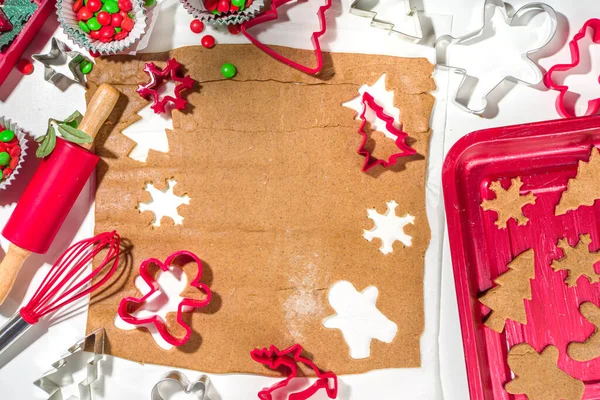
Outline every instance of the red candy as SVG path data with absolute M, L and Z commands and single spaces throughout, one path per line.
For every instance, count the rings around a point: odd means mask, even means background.
M 215 40 L 213 36 L 209 35 L 205 35 L 201 40 L 201 43 L 203 47 L 207 48 L 211 48 L 214 46 L 215 42 Z
M 86 21 L 92 18 L 93 14 L 91 10 L 86 6 L 82 6 L 77 13 L 77 17 L 79 21 Z
M 119 0 L 118 3 L 119 9 L 123 11 L 128 12 L 132 10 L 133 8 L 132 4 L 130 0 Z
M 229 0 L 219 0 L 217 10 L 221 13 L 229 12 L 230 4 Z
M 197 34 L 202 32 L 204 29 L 204 23 L 201 21 L 197 19 L 193 19 L 190 24 L 190 28 L 192 32 Z
M 115 34 L 114 27 L 110 26 L 103 26 L 100 30 L 101 39 L 102 38 L 113 38 L 111 37 Z
M 111 16 L 108 12 L 104 11 L 100 11 L 96 16 L 97 19 L 100 24 L 104 26 L 109 25 L 111 24 L 112 20 Z
M 99 57 L 101 54 L 98 52 L 92 51 L 90 50 L 89 52 L 90 56 L 91 56 L 95 58 Z
M 228 25 L 227 27 L 229 32 L 234 35 L 238 35 L 241 31 L 241 25 L 239 24 L 235 25 Z
M 111 22 L 111 26 L 116 27 L 120 27 L 123 20 L 123 17 L 118 13 L 114 14 L 112 14 Z
M 11 150 L 10 148 L 9 155 L 12 157 L 10 158 L 19 157 L 21 153 L 21 148 L 18 146 L 14 146 Z
M 13 170 L 16 168 L 19 162 L 19 158 L 13 158 L 15 157 L 11 158 L 9 165 L 9 168 Z
M 102 4 L 101 0 L 88 0 L 87 4 L 86 5 L 88 9 L 92 12 L 97 12 L 102 8 Z
M 73 3 L 73 8 L 72 6 L 73 11 L 77 13 L 81 8 L 83 5 L 83 0 L 78 0 Z
M 114 38 L 116 40 L 121 40 L 127 37 L 129 33 L 128 31 L 124 30 L 122 30 L 122 31 L 115 35 Z
M 122 29 L 129 32 L 130 31 L 133 29 L 134 25 L 134 22 L 128 15 L 127 18 L 123 18 L 123 20 L 121 24 Z
M 3 178 L 6 178 L 12 174 L 13 170 L 13 168 L 5 168 L 2 173 Z
M 25 59 L 21 59 L 17 64 L 17 68 L 21 73 L 25 75 L 29 75 L 33 72 L 34 68 L 32 63 L 29 60 Z
M 100 31 L 98 30 L 96 31 L 91 31 L 90 34 L 89 34 L 92 39 L 96 39 L 97 40 L 101 38 Z

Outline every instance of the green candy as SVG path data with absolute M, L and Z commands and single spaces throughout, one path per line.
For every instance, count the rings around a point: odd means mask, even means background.
M 232 0 L 231 3 L 235 6 L 239 8 L 244 6 L 245 4 L 245 0 Z
M 123 30 L 122 29 L 121 27 L 116 27 L 115 28 L 114 27 L 115 33 L 119 33 Z
M 8 129 L 1 132 L 0 133 L 0 142 L 9 142 L 14 139 L 15 135 L 13 131 Z
M 8 152 L 0 152 L 0 166 L 5 166 L 9 164 L 10 162 L 10 156 Z
M 229 63 L 224 63 L 221 69 L 221 72 L 224 77 L 228 79 L 233 78 L 236 74 L 237 70 L 235 66 L 233 64 Z
M 156 1 L 157 0 L 145 0 L 145 5 L 146 7 L 150 7 L 154 5 Z
M 83 21 L 79 21 L 79 23 L 78 24 L 81 30 L 86 33 L 90 33 L 91 31 L 88 27 L 86 23 Z
M 212 10 L 212 14 L 217 15 L 221 14 L 220 13 L 219 11 L 215 9 L 216 10 Z
M 85 60 L 84 60 L 79 64 L 79 68 L 81 72 L 85 75 L 89 74 L 92 71 L 93 67 L 93 63 L 89 61 Z
M 106 11 L 111 14 L 119 13 L 120 9 L 117 2 L 113 0 L 108 0 L 102 5 L 102 10 Z
M 90 30 L 95 31 L 101 29 L 101 25 L 98 21 L 96 17 L 91 17 L 87 22 L 87 26 Z

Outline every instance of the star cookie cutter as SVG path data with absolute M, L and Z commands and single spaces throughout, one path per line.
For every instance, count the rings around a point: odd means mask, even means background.
M 200 282 L 202 275 L 202 262 L 194 253 L 187 251 L 177 251 L 167 257 L 164 263 L 155 258 L 150 258 L 143 261 L 139 269 L 140 276 L 151 289 L 147 294 L 140 298 L 130 297 L 126 297 L 121 300 L 118 309 L 119 316 L 126 322 L 137 326 L 150 324 L 154 325 L 163 339 L 170 344 L 176 347 L 184 345 L 189 339 L 192 333 L 191 327 L 183 320 L 183 313 L 188 313 L 193 311 L 198 308 L 202 308 L 206 306 L 210 303 L 212 297 L 212 293 L 207 285 Z M 197 264 L 197 275 L 189 285 L 196 288 L 200 291 L 205 293 L 206 297 L 202 300 L 197 300 L 189 298 L 185 298 L 179 303 L 176 317 L 178 325 L 182 327 L 186 333 L 183 338 L 178 338 L 172 335 L 169 331 L 165 321 L 156 315 L 146 318 L 137 318 L 131 314 L 137 308 L 141 306 L 155 293 L 160 289 L 155 279 L 148 270 L 151 265 L 155 265 L 159 267 L 162 272 L 168 271 L 170 266 L 178 266 L 174 263 L 178 257 L 185 257 L 190 259 Z
M 284 350 L 280 350 L 272 344 L 269 348 L 257 349 L 252 350 L 250 354 L 253 360 L 268 367 L 269 369 L 276 370 L 281 367 L 285 367 L 290 370 L 289 375 L 284 379 L 268 388 L 263 388 L 258 394 L 259 399 L 264 400 L 271 400 L 274 398 L 273 393 L 283 390 L 292 380 L 298 376 L 298 363 L 302 363 L 311 368 L 317 378 L 315 382 L 307 388 L 298 392 L 289 394 L 286 398 L 289 400 L 307 400 L 321 389 L 325 389 L 327 396 L 332 399 L 337 398 L 338 386 L 337 376 L 332 372 L 323 372 L 310 360 L 302 356 L 303 349 L 301 345 L 296 344 Z M 277 400 L 283 397 L 276 396 Z
M 420 19 L 416 7 L 411 7 L 410 0 L 404 0 L 406 15 L 411 17 L 415 30 L 415 35 L 408 34 L 397 29 L 395 24 L 383 20 L 378 17 L 378 13 L 371 10 L 360 8 L 360 3 L 366 0 L 354 0 L 350 7 L 350 12 L 355 15 L 362 17 L 368 18 L 371 20 L 370 25 L 372 27 L 389 31 L 389 33 L 409 42 L 416 43 L 423 39 L 423 34 Z
M 379 106 L 372 95 L 365 91 L 362 97 L 363 111 L 360 116 L 362 122 L 358 132 L 362 137 L 361 143 L 357 151 L 357 153 L 365 158 L 365 160 L 362 168 L 362 172 L 366 172 L 375 166 L 380 165 L 384 168 L 394 165 L 398 158 L 409 156 L 416 154 L 416 150 L 408 146 L 405 141 L 408 136 L 408 134 L 394 126 L 394 118 L 386 114 L 383 107 Z M 396 137 L 395 144 L 401 152 L 393 154 L 386 160 L 374 158 L 370 151 L 365 148 L 368 140 L 368 134 L 364 131 L 368 122 L 366 116 L 368 107 L 374 111 L 377 117 L 386 123 L 386 130 L 392 135 Z
M 195 82 L 188 74 L 184 77 L 177 76 L 180 71 L 181 64 L 176 61 L 177 60 L 173 58 L 167 60 L 165 68 L 161 69 L 152 62 L 146 63 L 144 67 L 144 71 L 150 78 L 150 82 L 143 84 L 139 84 L 136 92 L 143 97 L 152 97 L 153 102 L 152 109 L 156 114 L 165 113 L 167 103 L 172 103 L 175 109 L 180 110 L 185 109 L 188 102 L 181 95 L 184 90 L 188 90 L 193 88 Z M 157 90 L 165 81 L 169 79 L 178 83 L 174 89 L 175 98 L 169 95 L 161 96 Z
M 574 118 L 578 116 L 568 110 L 565 101 L 566 94 L 569 92 L 569 87 L 565 85 L 560 85 L 553 80 L 553 74 L 556 72 L 566 72 L 578 66 L 581 61 L 579 43 L 586 35 L 589 27 L 594 31 L 593 38 L 593 43 L 600 44 L 600 19 L 590 19 L 584 25 L 581 30 L 577 33 L 569 44 L 572 62 L 569 64 L 559 64 L 550 68 L 544 77 L 544 83 L 548 88 L 559 92 L 555 105 L 558 112 L 563 118 Z M 600 109 L 600 97 L 588 102 L 588 108 L 583 116 L 589 116 L 597 114 Z
M 65 80 L 70 83 L 75 82 L 85 87 L 86 83 L 85 75 L 80 71 L 79 66 L 83 61 L 93 62 L 81 53 L 70 49 L 65 43 L 53 37 L 51 41 L 51 48 L 49 52 L 44 54 L 35 54 L 31 57 L 44 65 L 44 79 L 49 82 L 60 88 L 61 83 Z M 64 64 L 61 60 L 65 60 L 73 77 L 70 77 L 56 71 L 52 66 Z
M 166 400 L 166 398 L 162 396 L 160 388 L 165 385 L 174 384 L 178 386 L 187 395 L 193 394 L 197 400 L 212 400 L 209 396 L 209 389 L 211 385 L 209 377 L 205 375 L 201 375 L 196 381 L 192 382 L 181 372 L 174 370 L 165 374 L 153 387 L 151 393 L 151 400 Z
M 450 35 L 443 35 L 435 42 L 436 60 L 436 65 L 441 68 L 452 71 L 463 76 L 462 80 L 456 93 L 452 98 L 453 103 L 459 108 L 472 114 L 479 115 L 484 114 L 488 104 L 488 99 L 493 92 L 502 85 L 504 81 L 510 81 L 516 83 L 521 83 L 530 86 L 534 86 L 542 82 L 543 78 L 543 74 L 537 64 L 531 59 L 531 55 L 540 50 L 550 43 L 556 34 L 558 23 L 558 18 L 554 9 L 547 4 L 539 2 L 530 3 L 525 5 L 510 15 L 508 11 L 505 3 L 499 0 L 486 0 L 484 4 L 484 8 L 481 28 L 472 33 L 459 37 L 454 37 Z M 502 14 L 507 25 L 513 25 L 530 12 L 543 12 L 547 14 L 550 19 L 551 26 L 548 35 L 539 47 L 530 50 L 523 54 L 523 58 L 533 67 L 536 77 L 533 81 L 529 82 L 513 77 L 509 75 L 505 77 L 489 91 L 482 98 L 483 109 L 477 110 L 472 109 L 459 101 L 459 97 L 460 89 L 466 84 L 469 77 L 468 71 L 463 68 L 454 67 L 447 64 L 446 53 L 448 46 L 460 44 L 467 45 L 469 41 L 473 40 L 484 34 L 488 25 L 486 19 L 487 11 L 489 6 L 495 6 Z
M 44 375 L 33 383 L 48 394 L 48 399 L 54 399 L 57 393 L 62 397 L 62 390 L 60 384 L 53 380 L 54 375 L 60 374 L 62 369 L 69 369 L 69 361 L 71 357 L 78 353 L 83 352 L 88 348 L 93 348 L 91 359 L 87 364 L 87 378 L 78 383 L 80 397 L 74 399 L 79 400 L 92 400 L 92 389 L 91 385 L 99 379 L 99 364 L 104 358 L 104 350 L 105 332 L 103 328 L 100 328 L 79 341 L 68 349 L 61 359 L 52 364 L 52 369 L 43 374 Z
M 253 44 L 261 50 L 275 59 L 293 68 L 310 75 L 316 75 L 322 70 L 323 64 L 323 57 L 320 42 L 320 38 L 326 33 L 327 27 L 325 15 L 326 11 L 331 8 L 333 0 L 325 0 L 325 4 L 320 7 L 317 13 L 320 25 L 320 30 L 312 33 L 311 38 L 317 61 L 316 67 L 312 68 L 298 63 L 280 54 L 267 45 L 262 43 L 254 36 L 249 33 L 248 29 L 265 22 L 269 22 L 278 18 L 278 13 L 277 8 L 293 0 L 273 0 L 271 3 L 271 8 L 267 11 L 246 22 L 241 25 L 241 31 Z

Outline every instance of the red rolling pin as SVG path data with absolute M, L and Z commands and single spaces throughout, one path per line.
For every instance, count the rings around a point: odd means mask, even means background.
M 6 255 L 0 264 L 0 305 L 4 302 L 12 287 L 22 265 L 31 253 L 46 253 L 80 193 L 99 161 L 99 157 L 89 151 L 94 141 L 80 146 L 57 138 L 56 148 L 48 157 L 44 158 L 22 196 L 2 232 L 3 236 L 11 242 Z M 112 111 L 119 97 L 119 92 L 113 87 L 103 83 L 98 89 L 88 105 L 86 113 L 78 128 L 94 138 Z

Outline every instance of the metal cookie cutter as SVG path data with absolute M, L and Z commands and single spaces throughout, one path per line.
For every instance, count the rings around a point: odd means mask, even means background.
M 572 62 L 569 64 L 559 64 L 551 67 L 544 77 L 544 83 L 549 88 L 559 92 L 556 102 L 556 108 L 561 117 L 566 118 L 575 118 L 574 110 L 569 110 L 565 102 L 565 98 L 569 90 L 569 86 L 558 84 L 553 78 L 554 72 L 567 72 L 577 67 L 581 61 L 579 42 L 587 35 L 588 28 L 593 30 L 593 39 L 594 43 L 600 44 L 600 19 L 591 19 L 586 22 L 582 28 L 573 38 L 569 44 Z M 589 101 L 587 110 L 583 116 L 589 116 L 597 114 L 600 109 L 600 96 Z
M 60 360 L 52 364 L 53 369 L 47 372 L 33 384 L 46 392 L 49 399 L 54 399 L 57 394 L 62 398 L 62 393 L 61 384 L 64 380 L 64 374 L 73 375 L 69 368 L 78 367 L 78 362 L 72 358 L 77 355 L 82 354 L 89 345 L 94 349 L 90 359 L 85 363 L 87 371 L 87 378 L 78 384 L 80 397 L 76 400 L 92 400 L 92 391 L 91 384 L 98 380 L 99 374 L 99 363 L 104 359 L 104 348 L 105 332 L 102 327 L 87 336 L 69 348 Z
M 459 37 L 455 37 L 448 35 L 441 36 L 435 43 L 436 57 L 436 65 L 442 68 L 455 71 L 455 73 L 464 76 L 455 95 L 452 100 L 455 105 L 466 112 L 479 115 L 484 114 L 488 104 L 488 99 L 493 92 L 502 85 L 505 80 L 517 83 L 522 83 L 531 86 L 539 84 L 543 78 L 543 73 L 530 56 L 543 48 L 552 41 L 557 29 L 558 21 L 557 15 L 554 9 L 547 4 L 538 2 L 526 4 L 510 16 L 505 3 L 499 0 L 486 0 L 484 4 L 484 10 L 481 28 L 472 33 Z M 486 29 L 488 26 L 486 17 L 489 6 L 495 6 L 502 14 L 507 25 L 512 26 L 516 25 L 531 12 L 543 12 L 547 14 L 550 20 L 550 27 L 548 35 L 539 47 L 530 50 L 523 54 L 523 58 L 533 67 L 536 77 L 533 81 L 529 82 L 519 79 L 509 75 L 505 77 L 500 81 L 488 92 L 482 98 L 483 109 L 477 110 L 473 110 L 459 100 L 459 94 L 461 90 L 466 84 L 470 76 L 466 69 L 451 66 L 447 64 L 446 54 L 448 46 L 457 45 L 469 46 L 469 42 L 485 40 Z M 493 68 L 492 64 L 489 68 Z
M 139 269 L 140 276 L 146 283 L 152 289 L 141 298 L 127 297 L 121 300 L 118 309 L 119 316 L 126 322 L 130 324 L 141 326 L 149 324 L 153 324 L 156 328 L 163 339 L 170 344 L 177 347 L 186 343 L 192 335 L 192 328 L 183 320 L 183 313 L 192 312 L 196 309 L 207 306 L 210 302 L 212 297 L 212 293 L 207 285 L 199 282 L 202 276 L 202 262 L 194 253 L 187 251 L 177 251 L 167 257 L 164 263 L 155 258 L 151 258 L 144 260 Z M 194 279 L 189 285 L 198 289 L 199 292 L 203 292 L 206 297 L 201 300 L 197 300 L 190 298 L 184 298 L 178 305 L 176 318 L 178 325 L 184 329 L 186 333 L 184 337 L 179 338 L 170 333 L 166 323 L 160 316 L 155 315 L 145 318 L 139 318 L 134 315 L 136 310 L 146 304 L 160 288 L 154 277 L 148 270 L 151 265 L 155 265 L 159 267 L 162 272 L 168 271 L 171 265 L 176 265 L 175 262 L 179 257 L 186 257 L 196 263 L 197 267 L 197 274 Z
M 280 350 L 272 344 L 269 348 L 257 349 L 252 350 L 250 354 L 253 360 L 273 370 L 278 370 L 282 367 L 286 368 L 290 371 L 286 378 L 276 383 L 268 388 L 263 388 L 258 394 L 259 399 L 264 400 L 282 399 L 284 397 L 290 400 L 306 400 L 312 397 L 315 393 L 321 389 L 325 389 L 327 396 L 332 399 L 337 398 L 338 388 L 338 382 L 336 374 L 332 372 L 322 372 L 314 362 L 302 356 L 303 349 L 301 345 L 296 344 L 284 350 Z M 298 363 L 302 363 L 309 367 L 316 374 L 317 379 L 312 385 L 305 389 L 299 390 L 294 386 L 295 393 L 287 393 L 290 389 L 287 387 L 293 379 L 297 377 L 299 369 Z
M 190 382 L 188 378 L 181 372 L 174 370 L 165 374 L 153 387 L 151 393 L 151 400 L 163 400 L 167 399 L 161 394 L 161 388 L 166 385 L 175 384 L 184 391 L 187 395 L 192 394 L 196 396 L 197 400 L 212 400 L 209 396 L 210 380 L 208 376 L 202 374 L 195 382 Z
M 351 5 L 350 12 L 355 15 L 371 19 L 370 25 L 375 28 L 386 30 L 402 39 L 413 43 L 417 43 L 423 39 L 423 33 L 417 9 L 413 7 L 411 7 L 410 0 L 404 0 L 405 10 L 405 14 L 410 17 L 414 25 L 415 35 L 408 34 L 399 30 L 394 24 L 378 18 L 378 13 L 369 9 L 361 8 L 361 3 L 367 3 L 367 0 L 354 0 Z
M 80 71 L 79 66 L 83 61 L 92 62 L 81 53 L 72 50 L 63 42 L 53 37 L 51 41 L 51 48 L 49 52 L 45 54 L 35 54 L 31 57 L 44 65 L 44 79 L 62 89 L 62 82 L 64 78 L 68 83 L 75 82 L 83 86 L 87 86 L 84 74 Z M 67 64 L 72 76 L 67 76 L 56 71 L 52 66 L 55 65 L 62 65 Z

